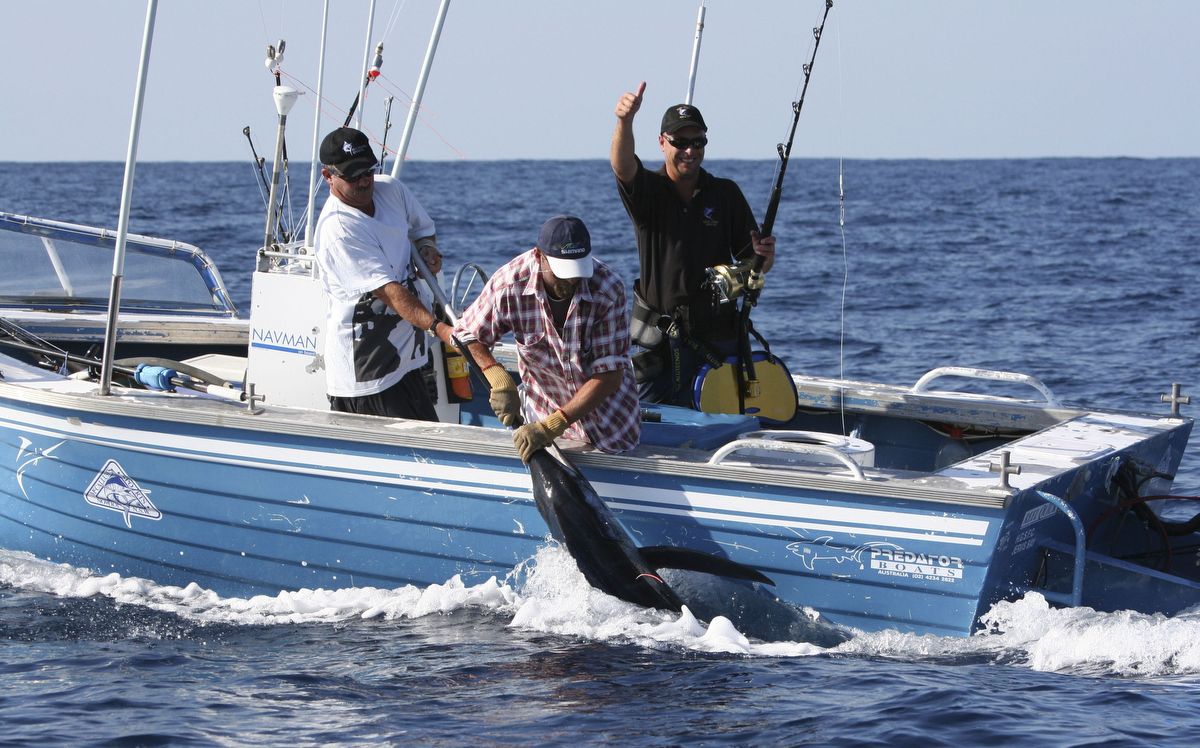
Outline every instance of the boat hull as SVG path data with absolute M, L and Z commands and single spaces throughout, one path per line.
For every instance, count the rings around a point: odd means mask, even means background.
M 3 461 L 0 544 L 59 562 L 179 585 L 195 582 L 225 595 L 276 594 L 282 589 L 420 585 L 443 582 L 458 573 L 468 584 L 506 575 L 517 563 L 532 556 L 547 531 L 529 497 L 528 477 L 515 461 L 439 454 L 436 463 L 420 453 L 393 454 L 389 447 L 330 439 L 294 438 L 280 433 L 209 427 L 133 418 L 105 417 L 102 423 L 72 425 L 70 412 L 33 406 L 17 411 L 0 405 L 0 448 L 13 457 Z M 99 476 L 118 482 L 115 489 L 91 488 Z
M 193 582 L 229 597 L 311 588 L 427 586 L 460 576 L 468 585 L 506 576 L 547 541 L 549 532 L 533 500 L 530 479 L 503 429 L 451 424 L 428 424 L 278 407 L 258 416 L 225 401 L 131 390 L 107 399 L 66 383 L 43 389 L 0 382 L 0 545 L 74 566 L 183 586 Z M 1092 459 L 1030 479 L 1022 489 L 961 488 L 989 472 L 986 463 L 926 477 L 875 470 L 858 481 L 829 465 L 774 467 L 743 463 L 686 462 L 697 450 L 641 447 L 630 457 L 575 451 L 573 459 L 639 546 L 676 546 L 716 554 L 765 573 L 776 585 L 755 592 L 819 611 L 829 621 L 866 630 L 888 629 L 944 635 L 968 636 L 995 601 L 1018 598 L 1034 584 L 1057 585 L 1061 569 L 1045 570 L 1048 544 L 1074 542 L 1071 527 L 1063 515 L 1045 511 L 1037 490 L 1063 496 L 1090 523 L 1116 501 L 1110 478 L 1125 463 L 1156 465 L 1162 474 L 1175 471 L 1192 423 L 1142 418 L 1122 432 L 1116 417 L 1103 422 L 1112 441 Z M 1200 600 L 1194 585 L 1177 589 L 1174 604 Z M 1048 430 L 1023 448 L 1032 455 L 1057 433 Z

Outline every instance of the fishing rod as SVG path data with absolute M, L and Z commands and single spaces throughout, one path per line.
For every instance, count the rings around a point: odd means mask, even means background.
M 687 95 L 685 99 L 685 104 L 691 105 L 693 100 L 694 88 L 697 74 L 699 57 L 706 10 L 704 0 L 702 0 L 699 10 L 697 22 L 690 68 Z
M 723 303 L 735 301 L 742 296 L 748 297 L 751 306 L 755 305 L 763 284 L 763 275 L 761 268 L 766 259 L 755 252 L 752 258 L 733 265 L 716 266 L 708 269 L 705 284 L 713 293 L 716 301 Z M 787 143 L 777 144 L 777 152 L 781 159 L 774 181 L 760 233 L 762 237 L 771 236 L 781 197 L 783 181 L 817 51 L 829 11 L 833 6 L 832 0 L 826 0 L 826 8 L 820 27 L 813 27 L 813 34 L 816 41 L 809 62 L 803 65 L 805 79 L 799 100 L 792 104 L 794 115 Z
M 344 122 L 343 127 L 349 127 L 361 99 L 365 97 L 366 87 L 380 75 L 380 69 L 383 63 L 382 56 L 383 46 L 383 42 L 379 42 L 376 47 L 375 52 L 375 56 L 370 67 L 365 76 L 363 84 L 356 96 L 351 106 Z
M 762 268 L 766 258 L 754 252 L 749 264 L 748 275 L 742 287 L 743 298 L 737 325 L 739 365 L 736 370 L 739 412 L 745 414 L 745 397 L 755 397 L 761 394 L 749 341 L 750 329 L 750 311 L 757 303 L 758 296 L 764 284 L 764 274 Z M 814 44 L 810 60 L 803 65 L 804 82 L 799 99 L 792 104 L 794 114 L 787 143 L 777 145 L 780 162 L 760 231 L 760 237 L 771 236 L 781 197 L 783 181 L 816 56 L 829 12 L 833 6 L 833 0 L 826 0 L 824 13 L 820 26 L 813 28 Z M 723 291 L 737 291 L 729 281 L 737 281 L 744 262 L 733 268 L 723 267 L 710 269 L 710 280 L 714 287 Z
M 245 126 L 242 132 L 246 137 L 250 146 L 255 163 L 263 185 L 264 191 L 269 192 L 269 181 L 266 176 L 263 166 L 265 159 L 258 156 L 251 135 L 251 130 L 250 126 Z
M 385 98 L 384 107 L 385 121 L 384 132 L 380 150 L 381 154 L 379 162 L 377 166 L 377 173 L 383 174 L 385 170 L 385 162 L 387 151 L 386 145 L 389 131 L 392 125 L 390 117 L 391 110 L 394 99 L 393 95 Z
M 826 8 L 820 27 L 812 29 L 815 41 L 810 61 L 803 66 L 805 79 L 799 100 L 793 103 L 794 115 L 787 144 L 777 144 L 777 150 L 781 160 L 762 225 L 762 236 L 770 236 L 772 231 L 781 197 L 783 179 L 789 159 L 801 111 L 805 100 L 805 96 L 811 77 L 811 73 L 828 14 L 833 6 L 833 0 L 826 0 Z M 756 288 L 749 289 L 747 294 L 752 306 L 756 303 L 758 292 L 761 288 L 761 281 Z M 755 254 L 754 272 L 760 272 L 764 259 L 761 255 Z

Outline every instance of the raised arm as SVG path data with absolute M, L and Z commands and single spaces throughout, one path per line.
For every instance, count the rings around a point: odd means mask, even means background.
M 610 153 L 610 162 L 616 176 L 624 187 L 630 188 L 637 171 L 633 126 L 634 117 L 641 105 L 646 84 L 643 80 L 635 93 L 625 93 L 619 100 L 615 110 L 618 121 L 613 136 Z

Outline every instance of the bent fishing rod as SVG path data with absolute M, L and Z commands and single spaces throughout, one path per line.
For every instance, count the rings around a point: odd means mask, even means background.
M 833 0 L 826 0 L 825 12 L 820 26 L 813 29 L 815 42 L 809 62 L 803 65 L 804 82 L 799 99 L 793 105 L 794 114 L 787 143 L 777 145 L 777 150 L 781 160 L 761 227 L 761 236 L 771 236 L 781 197 L 783 182 L 807 89 L 811 78 L 811 74 L 827 17 L 833 6 Z M 751 306 L 756 305 L 758 293 L 761 288 L 761 281 L 757 284 L 751 282 L 748 287 L 746 296 Z M 761 275 L 761 268 L 765 260 L 762 255 L 754 254 L 752 272 Z
M 749 343 L 750 309 L 757 304 L 758 295 L 764 285 L 764 274 L 762 270 L 765 260 L 761 254 L 753 253 L 749 276 L 746 281 L 743 300 L 738 322 L 739 357 L 742 364 L 737 368 L 739 411 L 745 414 L 745 398 L 748 390 L 741 380 L 744 371 L 746 383 L 751 390 L 757 390 L 757 379 Z M 792 106 L 794 114 L 787 143 L 777 145 L 780 162 L 760 231 L 762 237 L 771 236 L 781 197 L 783 181 L 816 56 L 829 12 L 833 6 L 833 0 L 826 0 L 825 10 L 820 26 L 813 28 L 814 44 L 810 60 L 803 65 L 804 82 L 799 99 Z M 757 395 L 758 391 L 751 391 L 751 396 Z

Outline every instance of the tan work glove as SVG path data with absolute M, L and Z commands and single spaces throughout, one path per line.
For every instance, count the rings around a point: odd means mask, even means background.
M 523 462 L 528 463 L 534 452 L 548 446 L 566 431 L 568 423 L 561 410 L 557 410 L 542 421 L 524 425 L 515 431 L 513 437 L 515 446 Z
M 515 383 L 502 364 L 496 364 L 484 370 L 484 374 L 491 387 L 489 402 L 493 410 L 504 426 L 509 427 L 516 425 L 520 421 L 521 406 L 519 394 Z

